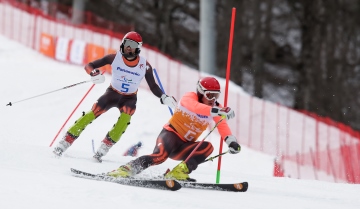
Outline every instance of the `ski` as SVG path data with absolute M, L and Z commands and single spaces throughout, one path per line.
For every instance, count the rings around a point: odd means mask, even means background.
M 242 192 L 246 192 L 248 188 L 248 182 L 237 183 L 229 184 L 225 184 L 207 183 L 189 182 L 179 181 L 182 187 L 187 188 L 201 189 L 214 190 L 223 191 Z
M 196 182 L 196 179 L 189 178 L 190 181 L 179 181 L 182 187 L 187 188 L 201 189 L 212 190 L 225 191 L 242 192 L 246 192 L 248 188 L 248 182 L 234 183 L 223 184 L 209 183 L 202 183 Z M 169 172 L 170 172 L 170 169 L 167 169 L 165 173 L 161 176 L 158 176 L 157 179 L 164 179 L 165 175 Z
M 77 177 L 96 180 L 103 181 L 112 182 L 124 185 L 134 186 L 141 187 L 158 189 L 175 191 L 181 189 L 181 186 L 182 187 L 180 183 L 174 180 L 157 180 L 145 179 L 123 178 L 116 178 L 102 174 L 93 174 L 82 171 L 72 168 L 71 167 L 71 172 Z

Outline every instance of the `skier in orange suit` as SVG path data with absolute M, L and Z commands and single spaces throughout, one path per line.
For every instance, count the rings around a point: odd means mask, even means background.
M 164 125 L 163 129 L 157 138 L 155 147 L 153 153 L 149 155 L 145 155 L 131 161 L 125 165 L 121 166 L 117 169 L 106 174 L 113 177 L 130 177 L 135 175 L 147 168 L 153 165 L 157 165 L 162 163 L 168 158 L 181 161 L 176 167 L 165 175 L 165 178 L 186 181 L 196 181 L 189 177 L 189 173 L 196 169 L 199 164 L 203 163 L 208 156 L 212 153 L 214 148 L 210 142 L 203 141 L 187 162 L 184 161 L 200 142 L 196 141 L 199 137 L 206 129 L 213 120 L 216 123 L 221 120 L 221 116 L 227 119 L 221 121 L 217 127 L 218 131 L 228 146 L 230 154 L 236 154 L 240 152 L 241 148 L 236 139 L 232 134 L 226 120 L 232 119 L 235 115 L 233 110 L 229 107 L 222 107 L 217 101 L 220 94 L 220 84 L 214 77 L 206 77 L 199 80 L 197 86 L 197 92 L 189 92 L 184 95 L 179 102 L 173 114 L 168 123 Z

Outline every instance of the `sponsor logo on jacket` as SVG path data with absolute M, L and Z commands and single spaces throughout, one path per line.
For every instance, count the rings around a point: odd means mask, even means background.
M 198 114 L 196 115 L 200 118 L 208 118 L 208 116 Z
M 128 73 L 133 75 L 140 76 L 140 74 L 136 72 L 128 71 L 130 70 L 122 69 L 121 67 L 117 67 L 116 71 L 117 70 L 118 70 L 122 72 Z

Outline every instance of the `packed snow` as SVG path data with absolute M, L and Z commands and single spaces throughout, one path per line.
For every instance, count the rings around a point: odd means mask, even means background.
M 112 109 L 105 113 L 86 128 L 82 134 L 61 158 L 56 158 L 51 151 L 65 132 L 83 112 L 89 111 L 92 105 L 109 85 L 110 75 L 106 75 L 105 83 L 96 85 L 85 98 L 61 131 L 59 136 L 54 140 L 57 133 L 86 93 L 93 86 L 91 82 L 64 89 L 64 87 L 90 79 L 81 66 L 72 65 L 55 61 L 0 35 L 0 62 L 2 78 L 0 82 L 0 128 L 0 186 L 0 209 L 32 208 L 43 209 L 86 208 L 137 208 L 208 209 L 231 208 L 262 209 L 304 209 L 337 208 L 356 209 L 360 208 L 360 185 L 276 177 L 272 177 L 274 156 L 269 156 L 242 146 L 242 150 L 238 155 L 225 154 L 221 161 L 220 183 L 250 182 L 247 193 L 240 193 L 183 188 L 177 191 L 169 191 L 129 186 L 74 177 L 69 168 L 75 168 L 93 173 L 104 173 L 115 169 L 135 158 L 122 155 L 129 147 L 140 141 L 144 144 L 137 155 L 150 154 L 155 146 L 156 137 L 170 117 L 170 111 L 147 88 L 138 91 L 138 101 L 136 113 L 132 118 L 130 125 L 121 139 L 110 151 L 101 164 L 93 160 L 92 140 L 96 148 L 120 115 L 117 109 Z M 216 183 L 217 159 L 200 165 L 190 176 L 200 182 Z M 169 159 L 163 164 L 151 167 L 138 175 L 148 177 L 160 175 L 168 168 L 172 168 L 180 162 Z M 213 142 L 215 149 L 211 156 L 218 155 L 220 139 L 216 131 L 204 140 Z M 222 152 L 227 150 L 225 143 Z M 11 101 L 13 106 L 6 106 Z

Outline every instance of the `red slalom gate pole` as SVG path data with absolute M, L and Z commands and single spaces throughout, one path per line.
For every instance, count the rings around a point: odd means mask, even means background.
M 57 133 L 53 140 L 52 141 L 49 147 L 51 147 L 60 133 L 67 123 L 77 109 L 83 101 L 85 98 L 89 93 L 95 85 L 96 84 L 93 84 L 83 97 L 71 113 L 60 129 Z
M 228 50 L 228 56 L 226 74 L 226 82 L 225 91 L 224 104 L 225 108 L 227 106 L 228 94 L 228 87 L 230 76 L 231 63 L 232 51 L 233 39 L 234 27 L 235 21 L 236 9 L 234 6 L 232 9 L 232 13 L 230 31 L 230 36 Z M 219 155 L 218 166 L 217 170 L 216 183 L 219 183 L 220 181 L 220 175 L 221 161 L 222 157 L 220 154 L 222 153 L 223 141 L 223 140 L 220 136 L 220 142 Z
M 80 105 L 83 101 L 93 88 L 95 85 L 96 84 L 92 84 L 92 85 L 80 101 L 71 113 L 60 129 L 57 133 L 56 135 L 49 146 L 50 147 L 52 146 L 58 136 L 69 120 Z M 104 71 L 101 73 L 103 74 L 106 72 Z

